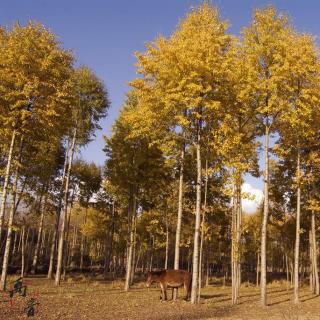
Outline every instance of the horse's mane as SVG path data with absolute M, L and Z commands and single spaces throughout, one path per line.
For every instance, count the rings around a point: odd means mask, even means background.
M 165 273 L 166 270 L 158 270 L 156 271 L 151 271 L 150 274 L 152 275 L 159 276 Z

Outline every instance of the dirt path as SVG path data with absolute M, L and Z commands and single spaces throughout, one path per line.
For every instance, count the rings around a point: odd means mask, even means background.
M 97 281 L 85 282 L 67 282 L 57 289 L 51 281 L 40 279 L 29 278 L 25 281 L 28 285 L 28 298 L 18 297 L 13 298 L 11 304 L 7 294 L 0 295 L 0 320 L 9 320 L 26 319 L 24 308 L 26 304 L 26 300 L 33 296 L 41 304 L 36 307 L 36 315 L 33 319 L 73 319 L 78 320 L 87 319 L 98 320 L 146 319 L 150 320 L 183 319 L 238 319 L 249 320 L 254 319 L 291 320 L 320 320 L 320 297 L 316 297 L 308 292 L 307 286 L 301 290 L 301 303 L 295 307 L 292 302 L 292 291 L 287 291 L 285 287 L 273 286 L 269 290 L 268 301 L 269 305 L 266 309 L 259 306 L 259 291 L 254 287 L 241 287 L 241 297 L 239 305 L 232 307 L 230 303 L 230 287 L 225 288 L 213 286 L 203 289 L 201 304 L 195 306 L 182 300 L 163 302 L 159 301 L 159 289 L 153 288 L 148 292 L 143 283 L 137 285 L 128 293 L 121 291 L 122 283 L 116 283 L 112 285 Z

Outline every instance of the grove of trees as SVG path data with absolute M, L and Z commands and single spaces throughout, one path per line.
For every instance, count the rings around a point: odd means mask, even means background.
M 169 37 L 160 36 L 145 45 L 145 52 L 136 52 L 138 78 L 132 79 L 124 104 L 109 136 L 105 138 L 106 165 L 101 167 L 78 158 L 78 151 L 92 140 L 102 118 L 106 116 L 110 105 L 106 87 L 87 66 L 76 67 L 74 55 L 63 48 L 54 35 L 42 25 L 31 22 L 25 26 L 17 24 L 9 29 L 0 27 L 0 173 L 1 177 L 0 248 L 1 290 L 5 290 L 8 273 L 30 274 L 45 273 L 57 285 L 72 271 L 101 270 L 107 279 L 123 278 L 125 291 L 129 290 L 135 280 L 150 269 L 185 269 L 192 272 L 191 304 L 200 302 L 202 286 L 209 285 L 212 276 L 221 276 L 226 283 L 231 282 L 233 305 L 239 302 L 241 283 L 248 280 L 261 288 L 261 305 L 267 305 L 267 282 L 280 277 L 294 288 L 294 302 L 299 303 L 299 288 L 308 278 L 311 291 L 319 296 L 318 247 L 320 168 L 319 136 L 320 130 L 320 69 L 319 50 L 313 36 L 296 30 L 288 17 L 271 6 L 254 10 L 251 23 L 242 30 L 241 36 L 232 35 L 228 30 L 228 23 L 222 20 L 218 9 L 206 1 L 191 10 Z M 250 196 L 241 189 L 248 174 L 263 178 L 264 200 L 253 215 L 243 212 L 242 200 Z

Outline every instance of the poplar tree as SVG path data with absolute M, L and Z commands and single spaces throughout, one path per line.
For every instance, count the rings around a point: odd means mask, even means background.
M 28 135 L 32 135 L 33 129 L 37 128 L 38 133 L 55 132 L 62 128 L 63 117 L 69 114 L 68 102 L 70 85 L 70 80 L 73 58 L 69 52 L 63 50 L 53 34 L 46 29 L 43 25 L 30 22 L 24 27 L 16 23 L 11 30 L 6 32 L 5 36 L 0 39 L 3 41 L 0 52 L 0 70 L 1 76 L 0 94 L 2 102 L 1 122 L 3 127 L 11 136 L 11 141 L 8 151 L 4 187 L 2 193 L 2 199 L 0 211 L 0 237 L 2 228 L 12 161 L 14 155 L 16 138 L 19 137 L 20 143 L 16 157 L 21 163 L 21 154 L 23 150 L 23 141 L 28 139 Z M 6 281 L 10 246 L 12 234 L 12 227 L 15 203 L 12 201 L 9 218 L 6 246 L 4 256 L 0 287 L 3 291 L 6 285 Z M 15 196 L 16 188 L 13 184 L 13 199 Z M 15 182 L 19 178 L 16 169 Z
M 300 240 L 301 192 L 301 187 L 303 184 L 303 172 L 302 168 L 305 167 L 304 151 L 313 139 L 319 129 L 314 123 L 317 118 L 317 106 L 319 102 L 319 85 L 318 62 L 317 49 L 315 45 L 314 40 L 311 36 L 294 33 L 290 36 L 291 44 L 287 49 L 287 59 L 290 67 L 286 84 L 284 86 L 287 91 L 288 106 L 286 112 L 280 116 L 279 126 L 283 149 L 285 148 L 289 156 L 294 155 L 296 159 L 296 168 L 295 185 L 297 194 L 296 197 L 296 233 L 294 263 L 294 302 L 299 303 L 299 262 Z
M 222 103 L 224 111 L 221 118 L 219 129 L 213 133 L 213 138 L 215 150 L 222 159 L 224 165 L 229 168 L 229 185 L 232 202 L 231 235 L 232 240 L 231 249 L 231 266 L 232 288 L 232 304 L 237 304 L 239 296 L 239 289 L 241 282 L 241 248 L 242 226 L 242 199 L 244 196 L 242 192 L 243 174 L 250 173 L 257 176 L 257 144 L 255 139 L 259 132 L 255 109 L 251 104 L 250 97 L 242 93 L 246 87 L 248 79 L 245 55 L 239 45 L 238 41 L 234 41 L 232 48 L 229 53 L 228 66 L 226 74 L 226 81 L 223 89 L 225 93 Z
M 147 47 L 147 52 L 140 60 L 140 73 L 144 74 L 147 81 L 149 75 L 153 80 L 159 100 L 163 102 L 165 113 L 170 114 L 175 123 L 171 122 L 173 127 L 183 127 L 186 141 L 196 150 L 196 164 L 197 172 L 194 240 L 193 263 L 193 275 L 191 299 L 192 303 L 197 303 L 199 255 L 199 237 L 201 206 L 201 193 L 202 175 L 201 154 L 202 134 L 207 124 L 213 127 L 217 120 L 216 114 L 219 114 L 221 88 L 223 84 L 223 76 L 226 54 L 230 45 L 230 36 L 225 33 L 228 24 L 221 21 L 218 10 L 206 2 L 190 12 L 185 19 L 181 21 L 175 33 L 168 39 L 160 37 L 152 44 Z
M 108 109 L 110 105 L 106 88 L 102 82 L 88 67 L 82 66 L 74 71 L 73 75 L 72 108 L 71 129 L 68 137 L 69 141 L 68 160 L 67 167 L 65 170 L 65 180 L 63 179 L 62 184 L 64 188 L 63 195 L 63 208 L 60 214 L 59 221 L 59 233 L 57 253 L 57 271 L 55 277 L 55 285 L 60 285 L 62 266 L 65 230 L 68 205 L 68 198 L 70 177 L 72 168 L 74 154 L 76 150 L 77 146 L 84 146 L 90 141 L 95 134 L 96 130 L 101 128 L 99 124 L 100 119 L 106 117 Z
M 111 184 L 117 187 L 118 193 L 122 194 L 126 202 L 128 232 L 127 241 L 126 271 L 125 290 L 129 291 L 134 257 L 134 232 L 137 219 L 137 212 L 138 208 L 143 209 L 143 204 L 148 203 L 147 198 L 153 190 L 158 190 L 165 176 L 164 161 L 161 150 L 152 141 L 148 136 L 137 135 L 132 127 L 134 123 L 132 115 L 139 107 L 138 102 L 134 93 L 128 95 L 128 98 L 119 118 L 116 122 L 113 128 L 113 133 L 111 137 L 106 139 L 106 146 L 105 150 L 108 158 L 106 164 L 106 177 Z
M 277 131 L 276 122 L 281 114 L 287 110 L 287 92 L 284 87 L 288 80 L 288 73 L 290 68 L 290 64 L 287 58 L 287 51 L 291 46 L 290 37 L 292 33 L 292 29 L 285 15 L 277 13 L 274 7 L 270 6 L 263 9 L 258 9 L 254 11 L 253 20 L 250 26 L 244 29 L 243 34 L 243 48 L 247 64 L 247 87 L 243 90 L 242 95 L 247 95 L 256 110 L 256 116 L 264 129 L 264 206 L 261 233 L 261 279 L 260 283 L 261 295 L 261 304 L 266 307 L 267 303 L 266 279 L 267 269 L 266 254 L 267 238 L 267 228 L 269 212 L 269 159 L 270 137 L 271 132 Z

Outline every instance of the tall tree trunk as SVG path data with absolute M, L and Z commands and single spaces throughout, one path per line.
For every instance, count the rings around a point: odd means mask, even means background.
M 75 248 L 77 244 L 77 230 L 76 226 L 73 227 L 74 229 L 72 243 L 70 252 L 69 253 L 67 264 L 69 268 L 72 264 L 73 266 L 72 260 L 73 260 Z
M 313 256 L 312 235 L 311 229 L 309 232 L 309 259 L 310 263 L 309 268 L 309 282 L 310 290 L 313 294 L 315 291 L 315 282 L 314 271 Z
M 131 187 L 129 199 L 129 204 L 128 208 L 129 214 L 128 213 L 129 235 L 129 240 L 127 254 L 126 272 L 125 285 L 124 289 L 125 291 L 129 291 L 131 274 L 133 252 L 134 240 L 134 229 L 136 213 L 135 202 L 136 201 L 135 196 L 135 192 L 134 192 L 132 187 Z
M 169 251 L 169 231 L 168 214 L 166 210 L 166 239 L 165 256 L 165 269 L 168 269 L 168 265 Z
M 136 254 L 136 217 L 134 220 L 134 229 L 133 252 L 132 256 L 131 271 L 130 282 L 130 286 L 133 285 L 134 279 L 135 267 L 134 269 L 135 264 Z
M 110 259 L 112 259 L 114 265 L 113 270 L 114 270 L 113 275 L 113 279 L 115 275 L 115 269 L 116 265 L 115 261 L 116 263 L 114 252 L 114 247 L 115 225 L 115 203 L 113 200 L 112 207 L 112 225 L 111 232 L 110 251 L 109 256 L 110 254 Z
M 260 286 L 259 285 L 259 280 L 260 264 L 260 254 L 258 251 L 257 255 L 257 259 L 256 274 L 256 287 Z
M 45 204 L 41 205 L 42 200 L 42 196 L 41 194 L 40 201 L 40 211 L 41 209 L 40 220 L 39 224 L 38 233 L 37 242 L 34 254 L 31 272 L 31 274 L 35 274 L 36 272 L 37 265 L 39 253 L 40 245 L 41 244 L 43 228 L 44 214 L 46 204 L 46 200 L 45 198 L 44 203 Z
M 47 277 L 48 279 L 52 279 L 53 277 L 53 269 L 54 261 L 55 251 L 57 240 L 57 229 L 55 226 L 54 232 L 52 238 L 50 253 L 49 264 L 48 272 Z
M 319 282 L 318 265 L 317 256 L 317 252 L 316 235 L 315 218 L 315 214 L 314 210 L 312 210 L 311 223 L 311 228 L 312 248 L 312 255 L 314 270 L 314 274 L 315 292 L 313 292 L 317 295 L 319 295 L 319 289 L 320 291 Z
M 80 270 L 82 271 L 84 263 L 84 255 L 86 244 L 86 238 L 84 234 L 82 232 L 81 234 L 80 252 Z M 89 202 L 89 200 L 88 198 L 86 202 L 85 214 L 84 221 L 84 225 L 87 221 L 87 218 Z
M 199 285 L 198 290 L 198 302 L 200 302 L 201 295 L 202 279 L 202 263 L 203 254 L 204 234 L 205 221 L 206 209 L 207 198 L 208 178 L 208 162 L 206 158 L 205 165 L 205 181 L 204 200 L 202 213 L 201 232 L 200 248 L 199 261 L 199 277 L 198 281 Z
M 15 210 L 17 190 L 19 174 L 19 167 L 21 164 L 23 144 L 23 136 L 21 136 L 20 141 L 19 151 L 18 158 L 18 163 L 16 167 L 14 181 L 12 187 L 12 192 L 11 197 L 12 197 L 10 210 L 8 222 L 8 227 L 6 243 L 5 250 L 3 258 L 3 262 L 1 278 L 0 283 L 0 290 L 5 290 L 6 288 L 7 273 L 8 269 L 10 253 L 12 236 L 13 222 Z M 13 140 L 12 144 L 14 145 L 14 139 L 11 140 Z
M 196 204 L 195 223 L 194 244 L 192 269 L 192 278 L 191 299 L 191 303 L 197 303 L 198 284 L 198 280 L 199 274 L 198 275 L 199 259 L 199 233 L 200 229 L 201 209 L 201 184 L 202 180 L 201 155 L 201 148 L 200 144 L 201 140 L 201 120 L 199 120 L 197 131 L 197 141 L 195 144 L 196 151 L 197 169 L 197 174 L 196 197 Z
M 66 272 L 68 259 L 70 248 L 69 241 L 69 237 L 70 223 L 72 211 L 74 199 L 74 189 L 71 198 L 71 202 L 68 217 L 66 234 L 65 235 L 65 243 L 64 247 L 65 253 L 63 259 L 63 280 L 67 279 L 66 278 Z
M 184 173 L 184 169 L 185 149 L 185 145 L 183 144 L 180 161 L 179 183 L 178 200 L 178 211 L 177 222 L 176 231 L 175 248 L 174 265 L 174 269 L 177 270 L 179 269 L 180 247 L 181 229 L 182 222 L 183 206 L 183 191 Z M 177 296 L 177 289 L 175 288 L 174 290 L 173 299 L 176 300 Z
M 110 266 L 112 261 L 113 264 L 115 260 L 112 258 L 114 257 L 113 252 L 114 244 L 115 224 L 115 204 L 113 200 L 112 205 L 111 228 L 110 232 L 110 236 L 109 240 L 110 242 L 109 251 L 107 243 L 108 239 L 106 237 L 105 246 L 105 258 L 104 273 L 105 278 L 109 269 L 110 272 L 111 271 L 111 267 Z M 114 278 L 114 274 L 113 272 L 113 276 Z
M 241 235 L 242 213 L 242 209 L 241 192 L 242 176 L 240 172 L 237 178 L 237 192 L 236 196 L 237 196 L 236 226 L 236 243 L 237 247 L 236 258 L 236 286 L 235 295 L 236 301 L 235 301 L 237 304 L 239 297 L 239 293 L 241 282 Z
M 210 269 L 208 256 L 207 255 L 206 264 L 206 278 L 205 285 L 206 287 L 210 284 L 209 283 Z
M 35 235 L 36 234 L 35 229 L 31 228 L 29 228 L 28 231 L 31 229 L 30 234 L 31 232 L 31 241 L 28 241 L 28 235 L 27 238 L 27 257 L 26 262 L 25 275 L 27 275 L 29 270 L 29 266 L 30 264 L 32 253 L 34 245 L 34 241 Z
M 297 161 L 297 185 L 298 183 L 297 190 L 297 201 L 296 222 L 296 238 L 295 245 L 294 266 L 294 302 L 295 304 L 299 303 L 299 263 L 300 231 L 300 220 L 301 202 L 301 198 L 300 177 L 301 174 L 300 171 L 300 150 L 298 150 Z
M 178 206 L 178 215 L 177 220 L 176 235 L 175 248 L 174 265 L 174 269 L 177 270 L 179 269 L 180 246 L 181 228 L 182 223 L 183 203 L 183 192 L 184 172 L 184 166 L 185 150 L 185 146 L 183 146 L 183 148 L 181 152 L 180 167 L 179 180 L 179 185 Z
M 6 168 L 5 177 L 2 194 L 1 198 L 0 217 L 0 241 L 1 243 L 2 235 L 2 231 L 4 220 L 4 216 L 6 204 L 8 188 L 10 176 L 11 165 L 12 163 L 14 146 L 16 138 L 17 133 L 15 128 L 12 134 L 11 142 L 9 150 L 7 164 Z
M 48 232 L 48 234 L 44 243 L 44 247 L 43 247 L 45 259 L 46 258 L 48 257 L 48 251 L 50 250 L 51 246 L 52 239 L 51 241 L 53 234 L 53 230 L 49 229 Z
M 60 195 L 59 202 L 56 214 L 56 222 L 52 238 L 50 253 L 49 265 L 47 277 L 48 279 L 52 279 L 53 277 L 54 258 L 56 253 L 59 228 L 62 203 L 63 194 L 65 183 L 65 179 L 67 171 L 69 156 L 68 158 L 69 152 L 69 140 L 67 143 L 65 154 L 64 164 L 63 169 L 61 186 L 60 191 Z
M 20 190 L 19 194 L 17 191 L 17 197 L 16 195 L 17 202 L 16 200 L 15 210 L 14 214 L 16 214 L 17 211 L 20 203 L 22 199 L 24 192 L 27 182 L 27 178 L 24 178 L 22 184 L 20 184 Z
M 77 130 L 75 127 L 74 131 L 72 143 L 70 151 L 70 155 L 68 168 L 66 176 L 66 180 L 64 196 L 64 206 L 60 219 L 60 228 L 59 232 L 58 249 L 57 264 L 57 268 L 55 278 L 55 284 L 56 286 L 60 285 L 62 267 L 63 257 L 64 238 L 65 226 L 67 212 L 68 206 L 68 194 L 70 178 L 71 171 L 72 167 L 73 157 L 75 149 L 76 139 L 77 134 Z
M 21 228 L 20 233 L 18 245 L 17 252 L 19 253 L 21 249 L 22 235 L 22 230 Z
M 236 304 L 236 287 L 237 283 L 236 262 L 236 251 L 237 253 L 236 244 L 236 232 L 237 212 L 237 200 L 238 200 L 236 196 L 236 184 L 234 184 L 233 206 L 232 211 L 231 232 L 231 271 L 232 291 L 232 304 Z
M 12 235 L 13 222 L 15 207 L 16 195 L 18 179 L 18 169 L 16 169 L 15 176 L 12 188 L 12 195 L 11 205 L 8 222 L 8 227 L 6 243 L 4 255 L 3 260 L 2 271 L 0 285 L 0 290 L 5 291 L 6 287 L 7 273 L 8 269 L 10 252 Z
M 242 178 L 241 174 L 238 170 L 235 177 L 234 200 L 234 204 L 232 214 L 232 256 L 232 304 L 237 304 L 239 296 L 239 291 L 241 279 L 240 249 L 241 235 L 241 221 L 242 217 L 241 198 L 241 188 Z
M 26 235 L 25 248 L 25 253 L 27 248 L 27 247 L 29 244 L 29 239 L 30 231 L 31 227 L 29 227 L 28 226 Z
M 293 275 L 293 271 L 294 267 L 293 266 L 293 262 L 291 258 L 290 260 L 290 287 L 294 286 L 293 285 L 293 277 L 294 279 Z
M 43 229 L 42 234 L 40 247 L 40 251 L 39 254 L 41 257 L 44 256 L 45 246 L 47 234 L 46 233 L 46 229 Z
M 265 159 L 264 182 L 264 205 L 262 225 L 261 232 L 261 278 L 260 282 L 261 298 L 261 304 L 266 307 L 267 304 L 267 297 L 266 278 L 267 274 L 266 255 L 267 228 L 268 219 L 269 211 L 269 131 L 270 129 L 268 125 L 266 125 L 265 128 Z
M 21 266 L 21 277 L 24 277 L 25 269 L 25 225 L 22 226 L 21 235 Z
M 18 232 L 18 231 L 13 232 L 15 233 L 14 240 L 13 244 L 14 242 L 14 244 L 12 252 L 12 257 L 14 257 L 16 250 L 17 246 Z
M 84 252 L 85 242 L 85 238 L 83 234 L 81 232 L 81 236 L 80 251 L 80 266 L 79 266 L 81 273 L 83 269 L 84 259 Z

